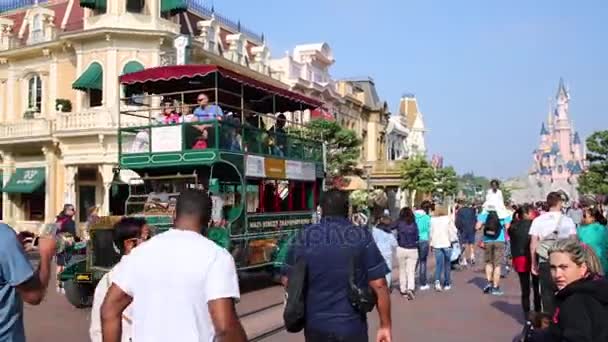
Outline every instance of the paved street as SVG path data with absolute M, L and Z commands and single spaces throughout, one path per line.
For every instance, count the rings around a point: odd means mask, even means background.
M 516 274 L 512 274 L 504 281 L 505 296 L 498 297 L 482 294 L 481 288 L 485 283 L 484 276 L 479 265 L 477 269 L 451 273 L 454 277 L 454 287 L 449 292 L 438 293 L 431 290 L 419 293 L 414 301 L 408 301 L 400 296 L 397 291 L 393 291 L 392 300 L 393 340 L 398 342 L 413 341 L 437 342 L 506 341 L 511 342 L 516 335 L 521 332 L 522 316 L 519 301 L 519 287 Z M 279 342 L 283 341 L 304 342 L 304 337 L 284 332 L 266 340 L 270 342 Z M 370 316 L 370 341 L 373 341 L 377 327 L 377 313 L 373 312 Z
M 505 296 L 495 297 L 481 294 L 480 287 L 483 283 L 483 276 L 479 266 L 472 270 L 454 272 L 454 286 L 451 291 L 444 293 L 429 291 L 419 293 L 415 301 L 410 302 L 400 297 L 395 290 L 392 295 L 394 336 L 394 341 L 448 341 L 452 342 L 489 341 L 511 341 L 521 329 L 521 316 L 518 295 L 519 291 L 515 273 L 511 274 L 504 282 Z M 72 308 L 65 299 L 58 295 L 53 288 L 49 292 L 49 296 L 40 307 L 26 307 L 26 326 L 28 341 L 49 341 L 80 342 L 88 340 L 89 311 Z M 257 319 L 252 319 L 257 310 L 280 301 L 281 291 L 278 287 L 267 287 L 262 289 L 248 288 L 238 306 L 239 314 L 248 316 L 245 324 L 248 332 L 263 330 L 265 324 L 270 326 L 280 320 L 280 313 L 276 309 L 261 315 Z M 301 335 L 282 332 L 263 340 L 268 342 L 305 341 Z M 375 312 L 370 315 L 370 332 L 374 333 L 377 325 L 377 316 Z M 242 287 L 252 287 L 248 283 Z M 263 317 L 266 322 L 258 322 Z

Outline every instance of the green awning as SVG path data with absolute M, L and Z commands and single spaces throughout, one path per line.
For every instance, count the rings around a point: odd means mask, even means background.
M 39 189 L 45 182 L 45 168 L 17 168 L 14 174 L 12 174 L 9 180 L 6 185 L 2 190 L 3 192 L 10 193 L 32 193 Z
M 161 0 L 161 13 L 168 13 L 172 15 L 174 15 L 178 13 L 187 11 L 188 7 L 188 1 L 186 0 Z
M 75 89 L 84 91 L 93 89 L 98 90 L 103 90 L 103 70 L 102 66 L 98 62 L 94 62 L 87 68 L 85 72 L 81 74 L 79 78 L 72 84 L 72 88 Z
M 144 70 L 144 66 L 138 62 L 136 61 L 130 61 L 125 65 L 123 69 L 122 74 L 123 75 Z
M 106 0 L 80 0 L 80 6 L 84 8 L 87 8 L 95 10 L 105 10 L 107 6 L 106 5 Z

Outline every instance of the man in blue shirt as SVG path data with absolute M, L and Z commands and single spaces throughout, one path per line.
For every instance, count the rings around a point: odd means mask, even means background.
M 25 342 L 25 337 L 23 321 L 23 301 L 33 305 L 38 305 L 44 297 L 49 282 L 51 261 L 55 253 L 55 241 L 52 239 L 40 238 L 38 248 L 40 256 L 40 264 L 38 270 L 34 271 L 25 254 L 24 250 L 13 229 L 5 224 L 0 224 L 0 341 Z
M 220 107 L 214 104 L 209 104 L 209 99 L 207 95 L 203 93 L 198 95 L 197 102 L 199 106 L 195 108 L 193 113 L 197 119 L 199 121 L 212 120 L 217 118 L 221 118 L 223 116 L 223 112 Z
M 462 263 L 465 267 L 470 262 L 472 266 L 475 262 L 475 254 L 474 249 L 477 217 L 475 209 L 468 203 L 457 211 L 455 223 L 460 235 L 461 244 L 463 245 L 463 257 Z
M 366 228 L 355 227 L 348 219 L 348 197 L 346 193 L 336 190 L 331 190 L 323 194 L 321 204 L 323 216 L 320 223 L 308 226 L 297 234 L 288 252 L 285 266 L 282 271 L 284 284 L 288 283 L 289 274 L 297 259 L 303 257 L 307 265 L 306 321 L 304 330 L 306 341 L 340 341 L 359 342 L 368 341 L 368 333 L 366 316 L 356 311 L 348 299 L 349 276 L 350 272 L 349 262 L 351 257 L 356 256 L 357 284 L 361 287 L 370 286 L 377 296 L 377 308 L 380 319 L 380 327 L 377 333 L 376 342 L 391 342 L 391 334 L 390 296 L 385 276 L 389 270 L 373 239 L 371 232 Z
M 501 264 L 504 259 L 506 246 L 505 231 L 510 227 L 512 216 L 500 213 L 499 217 L 500 233 L 497 237 L 491 237 L 484 234 L 483 239 L 485 250 L 484 254 L 486 278 L 488 282 L 486 286 L 484 287 L 483 292 L 499 296 L 503 294 L 499 284 L 501 277 Z M 489 211 L 482 211 L 477 218 L 477 223 L 476 227 L 478 230 L 483 228 L 488 219 Z

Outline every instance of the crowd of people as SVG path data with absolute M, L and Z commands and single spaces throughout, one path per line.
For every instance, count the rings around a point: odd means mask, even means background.
M 367 315 L 373 307 L 377 310 L 380 322 L 375 341 L 390 342 L 392 338 L 391 299 L 393 268 L 398 268 L 397 290 L 408 300 L 415 300 L 417 291 L 451 291 L 453 284 L 451 273 L 453 267 L 475 265 L 476 241 L 484 252 L 486 284 L 483 293 L 498 296 L 503 294 L 500 284 L 508 264 L 517 274 L 520 282 L 522 312 L 528 321 L 524 341 L 605 341 L 607 337 L 608 282 L 603 278 L 608 259 L 608 236 L 605 218 L 601 209 L 594 206 L 573 206 L 566 211 L 561 193 L 550 193 L 542 205 L 527 204 L 506 208 L 497 181 L 493 182 L 481 207 L 463 203 L 453 209 L 437 207 L 430 201 L 423 201 L 414 208 L 402 207 L 396 220 L 391 220 L 388 210 L 370 219 L 361 215 L 351 215 L 348 194 L 337 190 L 326 191 L 321 198 L 320 219 L 297 233 L 288 250 L 285 263 L 281 271 L 283 285 L 288 289 L 301 286 L 305 291 L 302 329 L 307 341 L 368 341 Z M 177 198 L 174 229 L 151 238 L 145 219 L 125 217 L 114 226 L 114 243 L 122 256 L 121 261 L 99 283 L 95 292 L 90 330 L 91 341 L 240 341 L 246 341 L 247 337 L 235 311 L 235 304 L 240 296 L 235 263 L 229 252 L 204 237 L 211 216 L 212 202 L 207 192 L 187 189 Z M 34 270 L 24 252 L 23 245 L 29 237 L 20 239 L 9 226 L 0 225 L 0 306 L 0 341 L 25 341 L 22 301 L 35 305 L 42 301 L 49 283 L 51 262 L 55 258 L 56 240 L 46 237 L 38 238 L 39 266 Z M 61 232 L 72 234 L 73 206 L 67 205 L 57 219 Z M 435 257 L 435 271 L 430 283 L 427 277 L 427 260 L 430 252 Z M 305 264 L 306 277 L 301 277 L 301 263 Z

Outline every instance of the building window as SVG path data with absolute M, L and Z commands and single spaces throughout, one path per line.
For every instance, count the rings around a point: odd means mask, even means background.
M 126 11 L 130 13 L 142 13 L 144 9 L 145 4 L 145 0 L 127 0 L 126 7 Z
M 40 78 L 38 75 L 34 75 L 29 79 L 28 84 L 28 110 L 36 113 L 40 113 L 41 109 L 42 93 L 42 83 Z
M 103 93 L 101 90 L 95 89 L 89 89 L 88 91 L 89 103 L 89 107 L 98 107 L 102 106 L 103 98 Z
M 43 38 L 43 33 L 42 16 L 39 14 L 35 14 L 32 21 L 30 36 L 31 35 L 30 39 L 31 43 L 37 43 L 42 41 L 44 37 Z
M 23 211 L 25 215 L 25 220 L 30 221 L 43 221 L 45 213 L 45 191 L 37 191 L 30 194 L 21 194 L 21 200 L 23 207 Z

